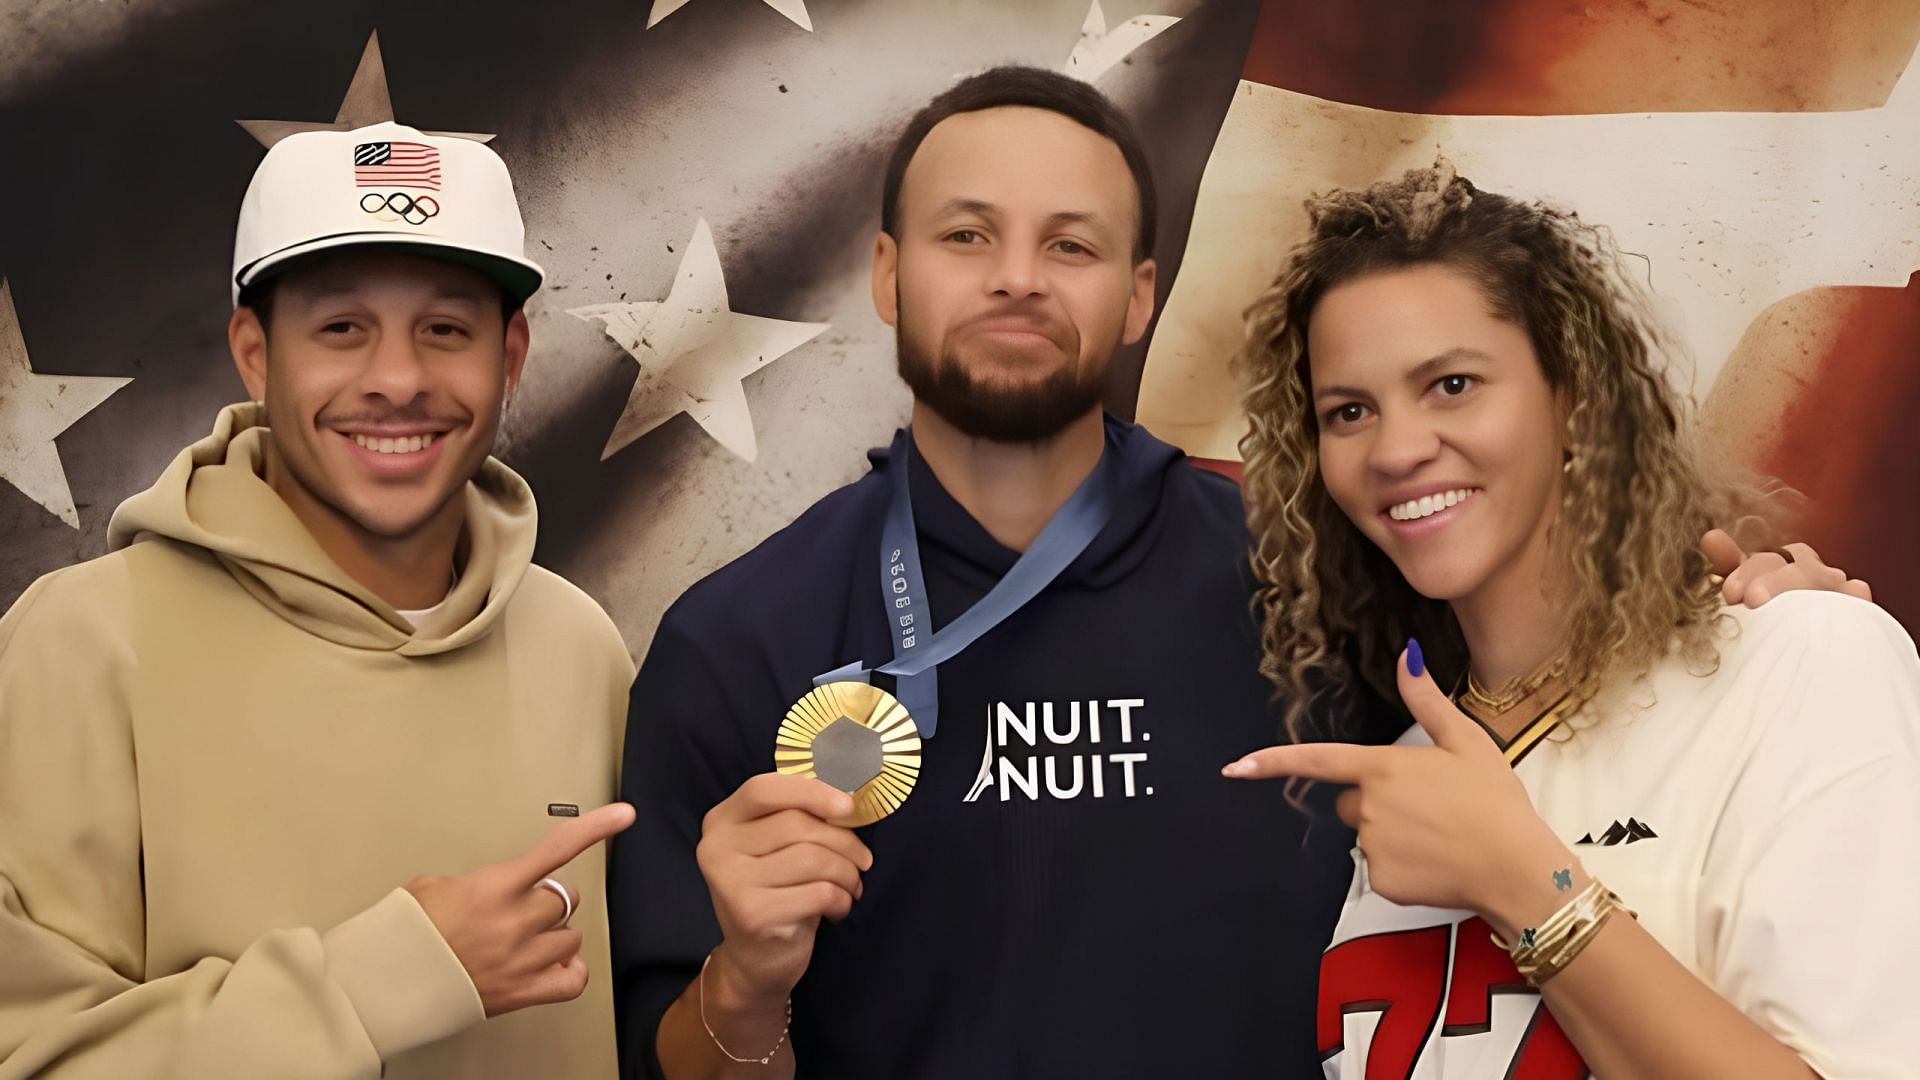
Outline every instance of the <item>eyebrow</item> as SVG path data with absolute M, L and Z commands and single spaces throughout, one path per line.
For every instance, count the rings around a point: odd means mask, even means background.
M 949 200 L 938 209 L 936 216 L 942 218 L 953 215 L 970 213 L 989 217 L 1000 208 L 994 204 L 977 198 L 957 197 Z M 1106 226 L 1106 219 L 1094 211 L 1086 210 L 1060 210 L 1047 216 L 1045 223 L 1048 228 L 1057 228 L 1064 225 L 1082 225 L 1101 227 Z
M 1463 361 L 1491 361 L 1492 357 L 1480 350 L 1463 346 L 1449 349 L 1422 362 L 1410 370 L 1405 377 L 1408 382 L 1422 382 L 1436 374 L 1441 369 Z M 1366 397 L 1365 393 L 1358 389 L 1342 385 L 1329 385 L 1316 390 L 1314 397 L 1315 402 L 1332 397 Z
M 949 200 L 938 208 L 936 215 L 942 217 L 956 214 L 969 213 L 984 215 L 989 215 L 997 209 L 994 204 L 976 198 L 956 197 Z

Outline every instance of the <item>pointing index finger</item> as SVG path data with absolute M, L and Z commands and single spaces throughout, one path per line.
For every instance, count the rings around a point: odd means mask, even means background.
M 556 820 L 534 845 L 512 861 L 515 874 L 527 887 L 552 874 L 594 845 L 619 833 L 634 822 L 635 809 L 627 803 L 617 802 L 608 804 L 574 818 Z
M 1346 784 L 1358 784 L 1369 774 L 1376 755 L 1387 748 L 1338 743 L 1309 743 L 1271 747 L 1253 752 L 1223 768 L 1223 775 L 1237 779 L 1264 779 L 1280 777 L 1295 777 Z

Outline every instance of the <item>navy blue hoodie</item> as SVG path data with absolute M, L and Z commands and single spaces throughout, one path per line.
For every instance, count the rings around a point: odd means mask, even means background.
M 810 966 L 794 992 L 792 1045 L 801 1077 L 1320 1077 L 1313 1025 L 1319 961 L 1350 879 L 1349 833 L 1325 820 L 1313 825 L 1284 802 L 1281 784 L 1225 781 L 1220 766 L 1279 737 L 1270 684 L 1260 677 L 1239 492 L 1134 425 L 1109 418 L 1105 435 L 1121 493 L 1112 519 L 1084 553 L 1035 599 L 939 669 L 939 724 L 913 795 L 897 814 L 859 831 L 875 858 L 849 918 L 821 926 Z M 694 855 L 703 815 L 753 775 L 772 770 L 775 729 L 822 671 L 891 659 L 878 541 L 903 432 L 866 477 L 825 497 L 790 526 L 690 589 L 666 614 L 632 691 L 622 788 L 640 817 L 612 846 L 608 893 L 623 1074 L 659 1075 L 653 1040 L 661 1017 L 721 938 Z M 978 600 L 1017 559 L 963 510 L 915 454 L 909 485 L 936 628 Z

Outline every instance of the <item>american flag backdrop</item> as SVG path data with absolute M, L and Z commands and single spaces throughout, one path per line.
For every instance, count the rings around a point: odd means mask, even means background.
M 637 653 L 673 596 L 851 478 L 908 412 L 887 329 L 872 315 L 866 281 L 884 157 L 898 124 L 954 78 L 1006 60 L 1060 68 L 1095 82 L 1136 119 L 1151 147 L 1163 199 L 1160 317 L 1150 340 L 1115 363 L 1108 404 L 1202 457 L 1230 458 L 1238 423 L 1228 366 L 1241 306 L 1275 270 L 1310 190 L 1371 179 L 1444 150 L 1483 187 L 1562 196 L 1654 258 L 1655 285 L 1694 344 L 1710 433 L 1723 451 L 1772 469 L 1813 497 L 1806 536 L 1920 629 L 1920 576 L 1902 555 L 1920 540 L 1920 436 L 1898 417 L 1920 405 L 1920 207 L 1915 142 L 1920 4 L 1833 0 L 1829 3 L 1602 0 L 1571 6 L 1507 0 L 1321 4 L 1282 0 L 559 0 L 535 7 L 497 0 L 408 4 L 139 0 L 109 5 L 0 0 L 0 520 L 0 603 L 46 571 L 101 552 L 109 514 L 242 393 L 224 343 L 234 212 L 264 144 L 306 126 L 354 127 L 384 119 L 490 140 L 515 172 L 533 256 L 550 274 L 530 308 L 535 347 L 500 448 L 541 499 L 540 558 L 606 604 Z M 398 142 L 358 148 L 359 177 L 432 188 L 435 164 Z M 640 332 L 700 303 L 727 315 L 675 345 Z

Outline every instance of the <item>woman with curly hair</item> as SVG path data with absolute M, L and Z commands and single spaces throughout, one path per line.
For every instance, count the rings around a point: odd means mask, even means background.
M 1443 163 L 1364 190 L 1339 191 L 1310 203 L 1311 234 L 1249 314 L 1245 496 L 1252 528 L 1265 669 L 1287 701 L 1292 745 L 1260 751 L 1226 768 L 1227 776 L 1341 784 L 1336 809 L 1358 831 L 1355 878 L 1322 968 L 1318 1033 L 1329 1077 L 1886 1077 L 1915 1075 L 1920 896 L 1920 661 L 1901 626 L 1869 602 L 1834 592 L 1793 592 L 1757 610 L 1725 606 L 1696 538 L 1746 504 L 1742 490 L 1711 479 L 1695 456 L 1686 404 L 1667 378 L 1660 339 L 1610 237 L 1567 213 L 1478 190 Z M 1415 722 L 1390 747 L 1351 726 L 1365 685 L 1395 685 Z

